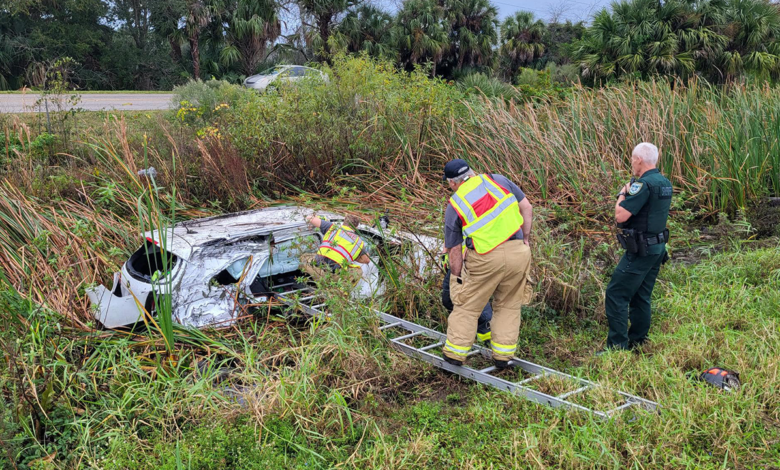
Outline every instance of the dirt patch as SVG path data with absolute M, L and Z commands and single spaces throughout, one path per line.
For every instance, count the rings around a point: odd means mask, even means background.
M 757 238 L 764 238 L 776 236 L 780 236 L 780 198 L 776 197 L 762 199 L 752 206 L 746 211 L 746 217 L 755 232 Z

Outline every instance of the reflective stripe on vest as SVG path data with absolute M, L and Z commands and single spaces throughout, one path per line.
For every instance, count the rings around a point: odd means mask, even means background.
M 361 267 L 353 261 L 364 247 L 364 243 L 352 228 L 345 225 L 337 226 L 334 224 L 328 230 L 324 236 L 319 248 L 317 254 L 325 257 L 341 265 L 348 264 L 352 267 Z
M 519 211 L 518 201 L 512 193 L 498 185 L 488 175 L 479 175 L 467 179 L 450 199 L 451 203 L 463 222 L 463 235 L 468 238 L 472 238 L 474 249 L 480 254 L 488 253 L 507 240 L 520 229 L 523 223 L 523 219 Z

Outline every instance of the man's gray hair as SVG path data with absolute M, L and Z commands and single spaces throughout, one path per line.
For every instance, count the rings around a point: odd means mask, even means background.
M 470 169 L 463 174 L 464 175 L 460 175 L 455 178 L 448 178 L 448 181 L 458 184 L 466 180 L 467 178 L 476 176 L 476 173 L 471 169 Z
M 650 143 L 646 142 L 642 142 L 635 147 L 632 152 L 632 156 L 634 156 L 640 159 L 647 164 L 654 166 L 657 165 L 658 160 L 659 156 L 659 152 L 658 148 L 654 145 Z

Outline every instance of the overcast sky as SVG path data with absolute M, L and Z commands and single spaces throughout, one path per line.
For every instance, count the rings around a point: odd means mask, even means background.
M 588 21 L 596 12 L 605 7 L 609 6 L 611 0 L 499 0 L 501 1 L 491 0 L 499 10 L 500 20 L 520 10 L 531 11 L 540 19 L 548 20 L 556 14 L 561 20 L 584 21 Z
M 599 10 L 610 5 L 611 0 L 490 0 L 498 8 L 500 21 L 517 11 L 529 11 L 534 13 L 536 17 L 547 21 L 556 15 L 560 20 L 587 21 Z M 396 11 L 402 0 L 379 0 L 375 2 L 382 4 L 391 11 Z

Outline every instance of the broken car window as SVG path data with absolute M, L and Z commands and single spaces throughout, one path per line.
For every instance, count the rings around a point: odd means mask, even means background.
M 212 285 L 221 285 L 223 286 L 235 284 L 239 281 L 245 269 L 248 269 L 249 257 L 245 257 L 231 263 L 228 267 L 216 274 L 212 279 Z
M 128 273 L 135 279 L 149 283 L 156 281 L 169 273 L 178 262 L 178 257 L 168 251 L 163 252 L 156 244 L 147 240 L 130 258 L 127 263 Z

